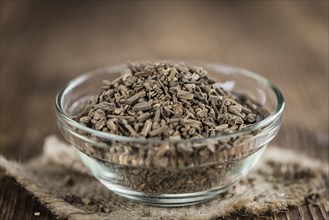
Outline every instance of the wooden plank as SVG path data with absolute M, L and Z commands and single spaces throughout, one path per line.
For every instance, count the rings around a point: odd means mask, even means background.
M 290 211 L 286 213 L 287 215 L 287 219 L 293 220 L 296 219 L 301 219 L 302 217 L 301 215 L 298 207 L 292 207 L 294 208 L 290 208 L 289 210 Z
M 0 180 L 0 201 L 2 205 L 0 207 L 0 219 L 4 220 L 15 219 L 13 220 L 20 219 L 34 219 L 51 220 L 56 219 L 54 215 L 34 198 L 31 195 L 31 194 L 17 184 L 13 179 L 5 177 L 1 177 Z M 34 214 L 40 212 L 39 216 Z
M 329 218 L 328 214 L 329 216 L 329 211 L 328 210 L 326 211 L 323 204 L 320 204 L 319 207 L 321 213 L 320 217 L 321 215 L 324 219 L 328 219 Z
M 301 219 L 312 219 L 312 216 L 311 216 L 307 206 L 305 205 L 301 206 L 299 206 L 298 209 L 300 213 Z
M 310 207 L 309 208 L 312 215 L 313 219 L 325 220 L 326 219 L 324 215 L 323 216 L 320 208 L 320 205 L 318 204 L 314 205 L 310 205 Z

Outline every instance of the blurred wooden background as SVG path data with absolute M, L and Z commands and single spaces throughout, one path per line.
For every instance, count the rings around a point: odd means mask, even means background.
M 121 1 L 1 1 L 1 114 L 0 153 L 9 158 L 24 161 L 41 153 L 44 138 L 51 134 L 59 134 L 57 127 L 54 106 L 54 99 L 58 90 L 74 77 L 84 72 L 108 65 L 124 62 L 128 60 L 156 58 L 184 58 L 208 60 L 242 67 L 260 73 L 276 84 L 282 91 L 286 100 L 283 125 L 279 134 L 273 143 L 286 148 L 293 148 L 310 155 L 328 161 L 328 1 L 250 1 L 246 2 L 228 1 Z M 50 213 L 26 192 L 9 179 L 1 178 L 0 183 L 0 219 L 34 218 L 33 211 L 39 210 L 41 219 L 54 218 Z M 304 217 L 327 218 L 329 204 L 321 206 L 303 206 L 271 217 L 293 219 Z

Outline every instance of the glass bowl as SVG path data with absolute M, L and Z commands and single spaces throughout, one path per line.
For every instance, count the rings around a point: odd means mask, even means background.
M 233 91 L 239 94 L 247 95 L 267 109 L 271 113 L 265 119 L 253 125 L 233 133 L 226 133 L 212 138 L 175 140 L 146 139 L 121 136 L 94 130 L 78 123 L 72 117 L 80 106 L 88 101 L 91 97 L 99 94 L 103 80 L 112 80 L 120 76 L 120 72 L 125 66 L 124 64 L 109 67 L 89 72 L 74 79 L 62 90 L 58 94 L 56 98 L 56 110 L 59 128 L 65 139 L 75 147 L 84 164 L 99 181 L 115 193 L 130 199 L 153 205 L 171 207 L 189 205 L 204 201 L 215 197 L 235 184 L 248 173 L 263 153 L 267 145 L 276 135 L 280 127 L 282 114 L 284 107 L 284 99 L 278 88 L 264 78 L 252 72 L 236 67 L 200 61 L 184 61 L 189 65 L 200 66 L 207 70 L 210 76 L 217 80 L 224 89 Z

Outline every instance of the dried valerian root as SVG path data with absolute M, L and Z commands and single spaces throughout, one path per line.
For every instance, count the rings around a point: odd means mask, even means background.
M 228 92 L 219 87 L 203 68 L 191 66 L 184 64 L 156 63 L 144 63 L 136 65 L 128 63 L 121 76 L 111 82 L 104 81 L 103 89 L 99 96 L 93 98 L 76 119 L 82 124 L 97 130 L 130 137 L 167 139 L 173 137 L 177 139 L 204 138 L 217 136 L 221 133 L 241 130 L 265 117 L 267 113 L 263 110 L 261 106 L 246 97 Z

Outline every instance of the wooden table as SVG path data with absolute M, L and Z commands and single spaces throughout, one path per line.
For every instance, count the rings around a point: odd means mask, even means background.
M 57 127 L 54 109 L 54 99 L 57 91 L 71 79 L 81 73 L 100 67 L 130 60 L 156 58 L 183 58 L 200 59 L 240 66 L 260 73 L 275 83 L 282 90 L 287 103 L 284 115 L 283 125 L 274 143 L 287 148 L 292 148 L 328 162 L 328 1 L 295 1 L 231 2 L 227 1 L 199 2 L 190 1 L 178 2 L 114 2 L 110 1 L 82 2 L 1 1 L 1 148 L 0 153 L 11 159 L 25 161 L 40 154 L 44 138 L 51 134 L 59 134 Z M 56 219 L 53 215 L 24 189 L 18 186 L 11 178 L 0 178 L 0 219 Z M 286 219 L 325 219 L 324 206 L 314 206 L 306 205 L 291 209 L 287 212 L 255 218 Z M 238 219 L 251 217 L 233 216 Z

